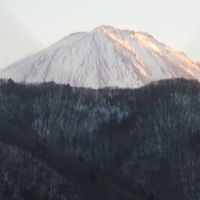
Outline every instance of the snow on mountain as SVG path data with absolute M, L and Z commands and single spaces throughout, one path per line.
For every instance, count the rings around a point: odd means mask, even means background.
M 159 42 L 150 35 L 146 33 L 127 30 L 121 30 L 108 26 L 101 26 L 88 33 L 83 32 L 72 34 L 46 49 L 38 53 L 12 65 L 0 72 L 0 78 L 11 78 L 17 82 L 36 83 L 51 81 L 59 83 L 69 84 L 73 86 L 77 86 L 97 88 L 106 87 L 117 87 L 126 88 L 124 87 L 134 88 L 142 86 L 152 81 L 171 78 L 182 77 L 189 79 L 195 79 L 200 80 L 200 65 L 183 54 L 177 52 L 165 45 Z

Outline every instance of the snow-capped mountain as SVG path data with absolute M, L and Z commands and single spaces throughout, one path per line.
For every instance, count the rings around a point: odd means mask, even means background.
M 12 65 L 0 72 L 0 78 L 11 78 L 18 82 L 32 83 L 52 81 L 59 83 L 69 84 L 73 86 L 77 86 L 97 88 L 106 87 L 125 87 L 134 88 L 142 86 L 152 81 L 171 78 L 182 77 L 189 79 L 196 79 L 200 80 L 200 65 L 183 54 L 175 51 L 162 43 L 159 42 L 150 35 L 146 33 L 127 30 L 121 30 L 108 26 L 101 26 L 88 33 L 83 32 L 72 34 L 46 49 L 38 53 Z

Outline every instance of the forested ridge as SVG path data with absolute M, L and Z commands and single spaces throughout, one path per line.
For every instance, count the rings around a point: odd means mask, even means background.
M 110 189 L 106 190 L 111 192 L 111 196 L 107 196 L 101 199 L 111 198 L 116 191 L 123 190 L 117 196 L 123 200 L 126 192 L 131 199 L 133 194 L 138 193 L 134 198 L 138 199 L 142 198 L 160 200 L 195 200 L 200 198 L 200 158 L 199 154 L 200 132 L 200 85 L 197 81 L 181 79 L 167 80 L 152 83 L 147 86 L 134 90 L 130 89 L 104 88 L 99 90 L 80 88 L 74 88 L 69 85 L 59 85 L 52 83 L 45 83 L 37 85 L 16 84 L 11 80 L 6 81 L 2 80 L 0 84 L 0 124 L 5 127 L 13 126 L 18 128 L 32 137 L 37 138 L 42 147 L 47 145 L 51 149 L 57 146 L 59 152 L 70 156 L 74 162 L 89 171 L 84 179 L 89 180 L 92 176 L 92 182 L 100 177 L 104 177 L 100 187 L 109 181 L 109 188 L 117 180 L 116 190 Z M 22 148 L 23 144 L 17 143 L 14 148 L 20 148 L 29 155 L 43 163 L 50 170 L 54 170 L 62 180 L 66 182 L 66 177 L 62 177 L 57 168 L 33 151 Z M 82 189 L 77 199 L 90 199 L 81 194 L 84 193 Z M 21 158 L 21 153 L 17 153 L 15 156 L 25 161 L 29 158 L 25 157 Z M 74 199 L 70 197 L 58 197 L 58 199 Z M 7 163 L 6 156 L 2 157 L 3 163 Z M 72 186 L 76 185 L 73 181 L 75 177 L 71 176 Z M 1 143 L 6 143 L 1 136 Z M 13 144 L 6 144 L 13 148 Z

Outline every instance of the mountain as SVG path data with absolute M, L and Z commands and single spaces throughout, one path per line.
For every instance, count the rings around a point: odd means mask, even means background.
M 50 188 L 49 194 L 55 194 L 58 190 L 56 179 L 61 187 L 66 183 L 73 200 L 77 192 L 77 199 L 119 199 L 141 199 L 137 194 L 143 194 L 146 200 L 195 200 L 200 198 L 200 175 L 199 170 L 200 158 L 199 154 L 200 132 L 200 83 L 197 81 L 181 79 L 174 80 L 162 80 L 137 89 L 121 89 L 105 88 L 96 90 L 85 88 L 75 88 L 68 85 L 58 85 L 54 83 L 44 83 L 39 85 L 15 83 L 11 80 L 0 82 L 0 143 L 10 145 L 10 152 L 7 156 L 4 145 L 0 153 L 0 159 L 4 167 L 0 169 L 0 192 L 2 191 L 1 183 L 7 182 L 9 188 L 13 188 L 19 192 L 18 188 L 24 188 L 30 191 L 39 189 L 34 185 L 43 185 L 43 190 L 38 190 L 40 195 L 47 194 L 46 187 L 55 185 L 55 190 Z M 33 185 L 28 187 L 26 183 L 30 180 L 34 180 Z M 5 131 L 1 124 L 9 124 Z M 16 147 L 24 151 L 16 154 Z M 46 183 L 47 175 L 52 182 Z M 27 158 L 27 154 L 31 154 L 33 158 Z M 31 171 L 38 172 L 29 176 Z M 42 167 L 43 171 L 39 170 L 38 165 Z M 24 174 L 23 179 L 20 178 L 20 174 Z M 30 169 L 24 171 L 22 167 Z M 89 195 L 83 198 L 82 194 Z M 81 190 L 76 191 L 77 187 Z M 9 165 L 3 163 L 11 163 Z
M 190 59 L 182 53 L 177 52 L 165 45 L 159 42 L 149 34 L 141 32 L 136 32 L 128 30 L 121 30 L 108 26 L 101 26 L 88 33 L 82 32 L 72 34 L 46 49 L 38 53 L 12 65 L 0 72 L 0 77 L 7 79 L 11 78 L 18 82 L 37 83 L 53 81 L 57 83 L 68 84 L 72 86 L 97 88 L 108 87 L 131 88 L 136 88 L 145 85 L 150 82 L 162 79 L 165 79 L 183 77 L 187 79 L 195 79 L 200 80 L 200 64 Z

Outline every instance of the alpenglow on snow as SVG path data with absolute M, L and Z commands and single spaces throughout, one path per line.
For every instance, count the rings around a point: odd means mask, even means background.
M 136 88 L 157 80 L 182 77 L 189 79 L 195 79 L 200 80 L 200 64 L 181 53 L 175 51 L 171 48 L 159 42 L 149 34 L 142 32 L 136 32 L 129 30 L 121 30 L 108 26 L 101 26 L 88 33 L 83 32 L 71 34 L 55 44 L 40 52 L 23 60 L 9 66 L 0 72 L 0 78 L 11 79 L 17 82 L 33 83 L 37 83 L 53 81 L 57 83 L 68 84 L 77 87 L 86 87 L 97 88 L 108 87 L 131 88 Z

